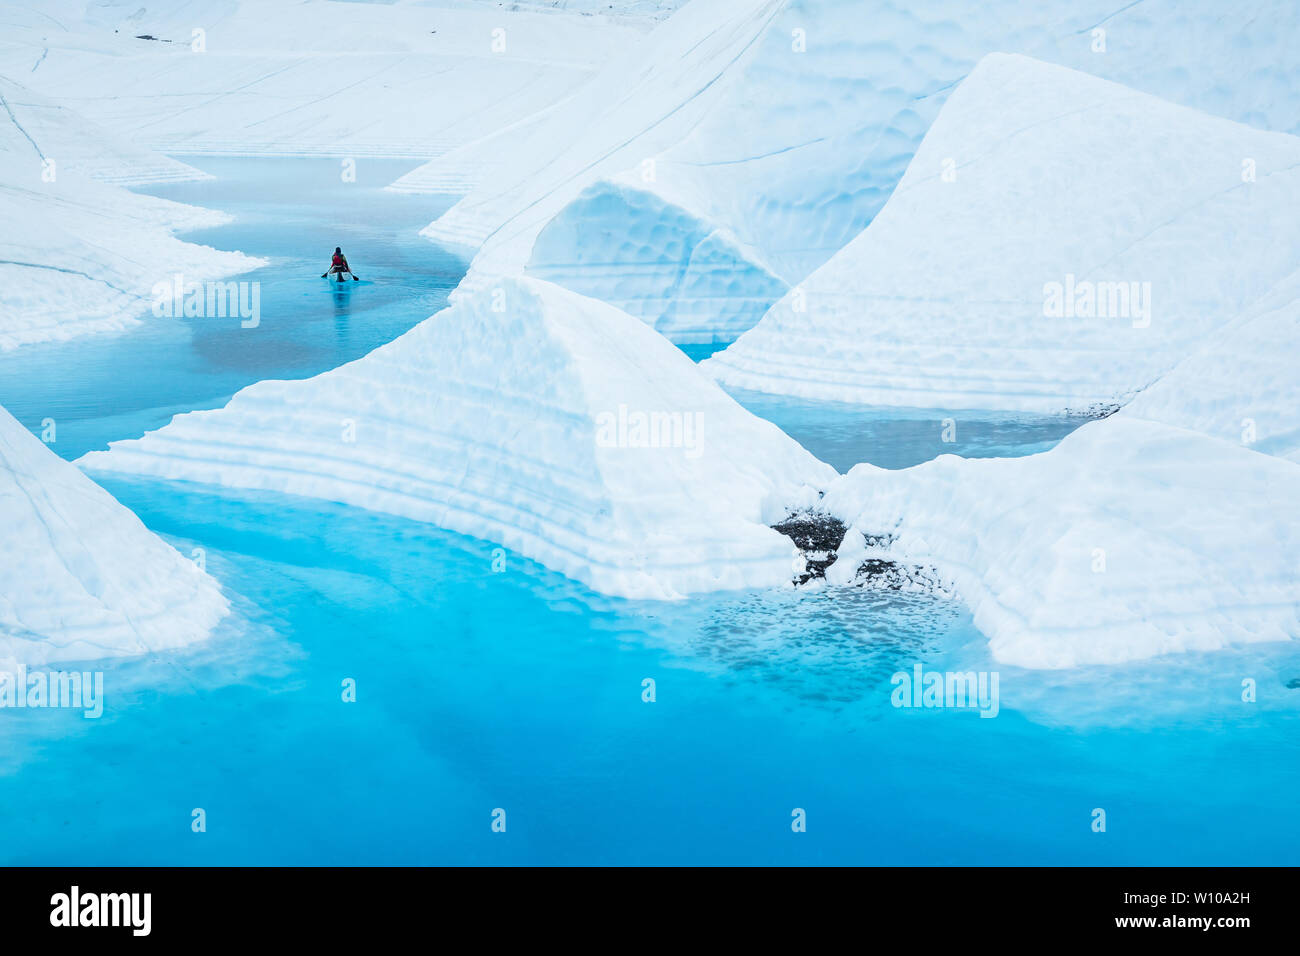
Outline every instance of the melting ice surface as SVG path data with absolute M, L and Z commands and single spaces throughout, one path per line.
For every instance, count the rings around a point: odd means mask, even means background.
M 10 863 L 1194 863 L 1300 863 L 1293 806 L 1299 775 L 1300 654 L 1282 645 L 1067 672 L 1027 672 L 995 665 L 962 607 L 939 599 L 855 590 L 725 593 L 677 603 L 611 601 L 487 542 L 319 501 L 100 475 L 107 489 L 186 554 L 198 546 L 237 607 L 212 641 L 184 652 L 90 665 L 105 672 L 105 716 L 94 721 L 70 711 L 0 711 L 0 813 L 8 822 L 0 860 Z M 65 346 L 20 350 L 0 367 L 0 400 L 34 430 L 46 414 L 60 421 L 56 450 L 66 457 L 163 423 L 173 409 L 219 404 L 239 385 L 266 376 L 305 376 L 361 354 L 438 309 L 457 267 L 413 235 L 428 211 L 413 212 L 366 181 L 334 187 L 338 166 L 326 161 L 199 161 L 223 181 L 167 189 L 167 195 L 229 210 L 242 218 L 202 241 L 278 258 L 263 274 L 263 345 L 178 322 Z M 874 413 L 741 396 L 843 471 L 859 449 L 895 467 L 945 451 L 935 413 Z M 894 709 L 890 676 L 919 664 L 928 670 L 997 670 L 1001 708 L 995 720 L 962 710 Z M 957 451 L 1034 452 L 1051 445 L 1068 425 L 957 416 Z M 341 306 L 323 289 L 316 257 L 339 243 L 373 286 L 353 288 Z M 793 809 L 807 811 L 807 833 L 791 832 Z M 1091 831 L 1094 807 L 1107 811 L 1107 833 Z M 506 810 L 507 833 L 491 832 L 493 809 Z M 191 832 L 193 809 L 206 811 L 207 832 Z M 356 680 L 357 702 L 341 701 L 346 678 Z M 1241 702 L 1245 678 L 1255 681 L 1257 702 Z M 645 679 L 655 680 L 655 702 L 642 702 Z

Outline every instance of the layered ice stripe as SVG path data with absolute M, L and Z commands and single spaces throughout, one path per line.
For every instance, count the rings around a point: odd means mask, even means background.
M 793 543 L 770 528 L 792 508 L 811 503 L 835 474 L 769 423 L 748 414 L 663 338 L 639 321 L 612 307 L 538 280 L 517 278 L 458 298 L 455 304 L 362 359 L 304 381 L 264 381 L 240 391 L 224 409 L 183 414 L 159 430 L 81 459 L 86 467 L 319 497 L 414 519 L 497 542 L 610 595 L 664 598 L 705 590 L 790 583 Z

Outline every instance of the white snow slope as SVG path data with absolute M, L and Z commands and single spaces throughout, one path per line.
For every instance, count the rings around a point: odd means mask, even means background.
M 0 669 L 136 654 L 180 646 L 205 638 L 229 607 L 213 579 L 143 526 L 139 519 L 72 465 L 62 460 L 0 407 L 0 539 L 7 544 L 0 552 Z
M 331 0 L 188 0 L 158 4 L 133 0 L 43 0 L 39 10 L 11 6 L 0 10 L 0 71 L 150 148 L 170 153 L 195 153 L 429 157 L 510 124 L 565 98 L 606 56 L 614 55 L 653 22 L 511 10 L 481 2 L 354 3 Z
M 102 132 L 65 109 L 51 113 L 24 103 L 0 118 L 0 221 L 6 225 L 0 236 L 0 350 L 132 326 L 151 310 L 153 287 L 179 273 L 193 283 L 216 279 L 259 267 L 263 260 L 181 241 L 172 232 L 224 222 L 225 215 L 135 193 L 109 182 L 136 181 L 154 174 L 173 179 L 186 176 L 189 167 L 97 136 Z M 7 100 L 14 87 L 0 83 Z M 96 182 L 77 170 L 106 181 Z
M 950 409 L 1080 410 L 1122 404 L 1207 340 L 1210 334 L 1265 299 L 1300 262 L 1300 137 L 1256 130 L 1175 105 L 1078 72 L 1017 56 L 991 55 L 955 90 L 884 209 L 865 231 L 770 310 L 759 324 L 703 366 L 725 384 L 811 398 Z
M 425 232 L 438 243 L 479 252 L 475 271 L 511 275 L 523 269 L 620 306 L 680 341 L 729 341 L 760 317 L 785 288 L 797 283 L 860 232 L 882 206 L 949 93 L 985 53 L 1020 52 L 1090 72 L 1218 115 L 1273 130 L 1300 132 L 1300 62 L 1293 55 L 1293 38 L 1300 34 L 1300 8 L 1283 0 L 1249 0 L 1227 14 L 1219 3 L 1154 0 L 1126 5 L 1094 0 L 1034 4 L 996 0 L 973 15 L 968 4 L 946 0 L 918 5 L 888 0 L 739 0 L 729 3 L 689 4 L 656 29 L 633 55 L 614 59 L 569 100 L 478 143 L 438 158 L 399 181 L 396 188 L 453 191 L 473 185 L 469 169 L 485 166 L 487 177 Z
M 687 4 L 623 56 L 613 57 L 566 101 L 554 104 L 540 120 L 521 124 L 495 138 L 487 148 L 506 158 L 492 176 L 424 232 L 436 241 L 472 252 L 492 237 L 491 249 L 499 249 L 501 272 L 523 267 L 538 230 L 567 203 L 600 175 L 616 173 L 658 153 L 683 137 L 719 99 L 729 69 L 752 53 L 754 42 L 780 9 L 780 0 L 737 0 L 727 3 Z M 450 153 L 398 180 L 395 189 L 442 189 L 442 166 L 463 167 L 466 157 Z M 466 148 L 474 160 L 481 158 L 482 150 L 472 144 Z
M 69 173 L 119 185 L 203 180 L 212 178 L 206 173 L 175 159 L 148 150 L 112 133 L 76 112 L 0 75 L 0 124 L 10 123 L 30 144 L 43 163 L 51 163 L 54 175 Z
M 976 626 L 988 636 L 993 657 L 1004 663 L 1038 669 L 1116 663 L 1179 651 L 1219 649 L 1233 643 L 1296 639 L 1300 630 L 1300 465 L 1193 432 L 1161 424 L 1117 416 L 1081 427 L 1049 452 L 1019 459 L 964 459 L 949 455 L 899 472 L 859 464 L 827 493 L 823 506 L 851 525 L 839 558 L 826 572 L 831 583 L 848 583 L 867 556 L 935 570 L 971 609 Z M 867 548 L 862 535 L 892 535 L 893 541 Z
M 793 542 L 769 528 L 793 507 L 809 505 L 835 475 L 775 427 L 743 410 L 662 336 L 612 307 L 537 280 L 520 279 L 468 296 L 359 360 L 308 380 L 260 382 L 239 392 L 225 408 L 179 415 L 163 428 L 80 459 L 85 467 L 313 496 L 416 519 L 506 545 L 604 593 L 664 599 L 706 590 L 790 583 Z M 639 416 L 654 416 L 661 425 L 638 431 Z M 675 418 L 677 431 L 661 424 Z

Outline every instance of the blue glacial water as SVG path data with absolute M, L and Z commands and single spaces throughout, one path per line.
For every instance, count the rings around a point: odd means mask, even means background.
M 740 592 L 669 603 L 609 600 L 494 545 L 415 523 L 308 499 L 101 475 L 108 490 L 185 553 L 199 546 L 236 608 L 211 641 L 180 652 L 103 663 L 107 708 L 98 721 L 65 711 L 0 711 L 0 861 L 49 864 L 422 863 L 1028 863 L 1300 863 L 1295 809 L 1300 759 L 1300 653 L 1283 644 L 1211 655 L 1183 655 L 1126 667 L 1047 673 L 995 666 L 962 607 L 937 598 L 847 590 Z M 31 348 L 0 364 L 0 400 L 34 429 L 52 406 L 62 415 L 56 450 L 67 457 L 159 424 L 178 408 L 219 403 L 239 385 L 263 376 L 304 376 L 365 351 L 438 308 L 457 266 L 413 235 L 435 210 L 358 182 L 344 239 L 325 238 L 347 195 L 329 161 L 197 161 L 223 179 L 164 191 L 242 216 L 202 241 L 279 258 L 264 274 L 263 324 L 276 331 L 274 358 L 230 338 L 196 350 L 197 329 L 137 330 L 77 348 Z M 934 417 L 776 403 L 766 410 L 834 460 L 866 447 L 876 463 L 895 466 L 934 455 Z M 929 670 L 997 670 L 1001 707 L 995 720 L 958 710 L 894 709 L 889 676 L 919 663 Z M 388 276 L 402 293 L 339 306 L 297 282 L 319 247 L 341 243 L 364 276 Z M 1059 439 L 1060 424 L 984 416 L 966 451 L 1035 452 Z M 1256 680 L 1258 701 L 1241 702 L 1242 679 Z M 207 832 L 191 832 L 193 809 L 206 811 Z M 1090 829 L 1096 807 L 1107 811 L 1106 833 Z M 791 831 L 794 809 L 806 811 L 807 832 Z M 492 832 L 495 809 L 505 810 L 506 832 Z M 355 680 L 356 702 L 341 699 L 347 679 Z M 643 702 L 644 680 L 655 681 L 655 701 Z
M 806 400 L 733 388 L 727 391 L 753 413 L 774 422 L 815 455 L 843 473 L 861 461 L 892 469 L 909 467 L 947 453 L 969 458 L 1014 457 L 1047 451 L 1088 418 L 979 410 L 944 410 L 859 406 L 835 402 Z

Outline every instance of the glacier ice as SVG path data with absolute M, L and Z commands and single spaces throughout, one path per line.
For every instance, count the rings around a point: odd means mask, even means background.
M 1024 458 L 968 460 L 949 455 L 897 472 L 861 464 L 834 483 L 819 506 L 850 526 L 827 581 L 944 587 L 966 602 L 997 661 L 1038 669 L 1117 663 L 1169 653 L 1292 638 L 1300 633 L 1300 469 L 1295 462 L 1297 283 L 1293 211 L 1300 193 L 1300 139 L 1229 123 L 1074 71 L 1010 55 L 987 56 L 949 100 L 888 204 L 867 229 L 705 368 L 727 383 L 805 396 L 954 409 L 1011 408 L 1045 411 L 1129 404 L 1107 418 L 1082 426 L 1050 451 Z M 1065 288 L 1106 281 L 1150 283 L 1149 312 L 1112 316 L 1048 315 L 1052 282 Z
M 215 580 L 150 531 L 134 515 L 72 465 L 64 461 L 0 407 L 0 536 L 7 544 L 0 554 L 0 669 L 137 654 L 177 647 L 206 638 L 229 607 Z
M 71 173 L 103 182 L 126 186 L 150 183 L 195 181 L 213 178 L 206 173 L 177 159 L 146 149 L 55 101 L 0 75 L 0 104 L 13 128 L 7 135 L 21 134 L 41 162 L 40 169 L 48 174 Z M 46 170 L 46 160 L 52 165 Z
M 886 405 L 1051 412 L 1114 408 L 1157 379 L 1221 326 L 1263 299 L 1295 269 L 1297 230 L 1293 210 L 1300 207 L 1300 137 L 1253 130 L 1082 73 L 1016 55 L 989 55 L 951 96 L 886 206 L 867 229 L 787 295 L 735 343 L 703 364 L 727 385 L 812 398 Z
M 39 9 L 10 4 L 0 9 L 0 27 L 7 41 L 0 53 L 0 74 L 8 75 L 150 148 L 170 153 L 220 153 L 246 155 L 401 156 L 426 159 L 512 124 L 565 98 L 608 56 L 615 55 L 653 22 L 502 9 L 495 3 L 422 4 L 302 3 L 295 0 L 225 0 L 200 4 L 146 4 L 114 1 L 44 0 Z
M 885 0 L 744 0 L 732 3 L 688 4 L 623 58 L 617 58 L 536 122 L 520 122 L 471 149 L 436 158 L 398 183 L 401 188 L 469 192 L 425 232 L 438 243 L 479 252 L 475 268 L 508 275 L 529 263 L 534 241 L 552 218 L 576 219 L 594 191 L 609 191 L 628 200 L 628 214 L 599 228 L 570 233 L 571 250 L 549 242 L 537 272 L 652 321 L 676 341 L 727 340 L 758 315 L 763 283 L 743 289 L 753 303 L 741 316 L 718 307 L 726 282 L 687 282 L 664 290 L 663 273 L 680 267 L 700 235 L 725 236 L 738 274 L 795 285 L 858 234 L 883 206 L 950 92 L 985 53 L 1014 51 L 1081 70 L 1221 116 L 1267 129 L 1300 133 L 1300 68 L 1288 40 L 1300 31 L 1300 9 L 1280 0 L 1252 0 L 1225 17 L 1218 3 L 1154 0 L 1123 6 L 1097 1 L 1028 5 L 1012 0 L 985 3 L 977 16 L 957 2 L 914 4 Z M 470 165 L 483 169 L 481 182 L 465 177 Z M 691 314 L 700 317 L 683 325 L 673 317 Z M 718 325 L 704 324 L 716 309 Z
M 729 69 L 753 53 L 753 44 L 781 7 L 777 0 L 739 0 L 726 4 L 688 4 L 637 44 L 633 55 L 612 58 L 571 96 L 549 110 L 543 121 L 519 124 L 513 131 L 499 135 L 492 148 L 507 157 L 492 175 L 423 232 L 443 245 L 477 253 L 476 269 L 493 274 L 515 274 L 526 266 L 537 232 L 567 204 L 602 175 L 613 175 L 635 166 L 681 139 L 721 96 Z M 438 175 L 436 161 L 404 178 L 406 187 Z
M 690 3 L 646 33 L 677 0 L 644 0 L 619 22 L 471 4 L 340 5 L 329 25 L 282 0 L 208 4 L 205 56 L 187 54 L 185 10 L 53 0 L 73 28 L 55 36 L 32 10 L 0 11 L 6 38 L 0 78 L 0 213 L 22 228 L 0 239 L 0 348 L 130 322 L 150 284 L 177 270 L 209 276 L 251 267 L 254 261 L 178 242 L 170 232 L 205 220 L 205 212 L 130 194 L 112 184 L 191 176 L 190 168 L 135 144 L 210 152 L 437 156 L 391 187 L 463 195 L 424 235 L 475 256 L 450 307 L 371 355 L 306 381 L 256 383 L 220 409 L 179 415 L 166 427 L 83 458 L 84 467 L 312 496 L 412 518 L 500 543 L 608 594 L 666 599 L 703 590 L 787 584 L 800 568 L 791 542 L 770 527 L 800 508 L 834 515 L 850 526 L 827 580 L 857 583 L 884 563 L 950 588 L 970 606 L 998 661 L 1032 668 L 1099 664 L 1297 636 L 1297 379 L 1293 373 L 1300 293 L 1294 213 L 1300 202 L 1300 66 L 1292 48 L 1300 9 L 1276 0 L 1248 0 L 1228 16 L 1210 2 L 986 4 L 977 16 L 954 2 L 755 0 Z M 862 465 L 842 477 L 732 400 L 666 341 L 737 342 L 703 366 L 722 383 L 809 398 L 957 409 L 1121 411 L 1079 429 L 1050 452 L 1016 460 L 941 459 L 898 472 Z M 161 646 L 166 634 L 134 632 L 88 598 L 56 620 L 57 596 L 37 591 L 42 607 L 10 613 L 47 622 L 32 640 L 6 632 L 0 656 L 79 655 Z M 140 595 L 143 621 L 167 620 L 185 577 L 155 553 L 141 571 L 165 583 Z M 61 581 L 120 602 L 97 569 L 116 542 L 90 537 Z M 177 641 L 204 633 L 208 582 Z M 58 185 L 40 181 L 43 142 L 61 159 Z M 114 251 L 125 243 L 161 269 L 148 275 Z M 175 43 L 109 35 L 126 23 Z M 28 569 L 13 564 L 0 577 L 21 593 Z M 570 0 L 567 10 L 599 13 L 593 0 Z M 92 110 L 102 129 L 64 107 Z
M 790 583 L 795 553 L 792 542 L 769 527 L 792 509 L 809 505 L 834 476 L 834 470 L 814 458 L 777 428 L 742 409 L 660 334 L 610 306 L 537 279 L 519 278 L 458 298 L 453 305 L 361 359 L 304 381 L 263 381 L 241 390 L 225 408 L 179 415 L 159 430 L 82 457 L 83 466 L 323 498 L 411 518 L 499 543 L 607 594 L 668 599 L 696 591 Z
M 602 181 L 566 207 L 540 231 L 531 253 L 526 272 L 611 304 L 640 318 L 675 343 L 730 342 L 752 325 L 786 292 L 788 285 L 762 265 L 760 255 L 742 248 L 732 235 L 700 220 L 689 221 L 682 207 L 665 203 L 657 196 L 623 184 Z
M 116 183 L 137 182 L 156 175 L 168 180 L 189 178 L 198 170 L 125 144 L 68 110 L 54 109 L 20 94 L 14 96 L 12 122 L 0 123 L 0 220 L 7 226 L 0 236 L 0 351 L 34 343 L 68 339 L 87 333 L 121 329 L 137 324 L 150 309 L 153 286 L 178 274 L 193 282 L 220 278 L 261 266 L 264 260 L 182 241 L 172 233 L 224 222 L 225 215 L 128 191 Z M 12 84 L 0 84 L 7 99 L 17 91 Z
M 949 455 L 897 472 L 859 464 L 827 492 L 822 507 L 850 524 L 838 561 L 827 570 L 827 580 L 839 584 L 853 582 L 867 558 L 936 575 L 966 602 L 997 661 L 1036 669 L 1119 663 L 1179 651 L 1220 649 L 1231 644 L 1294 639 L 1300 625 L 1300 465 L 1181 428 L 1117 415 L 1079 428 L 1049 452 L 1018 459 L 964 459 Z

